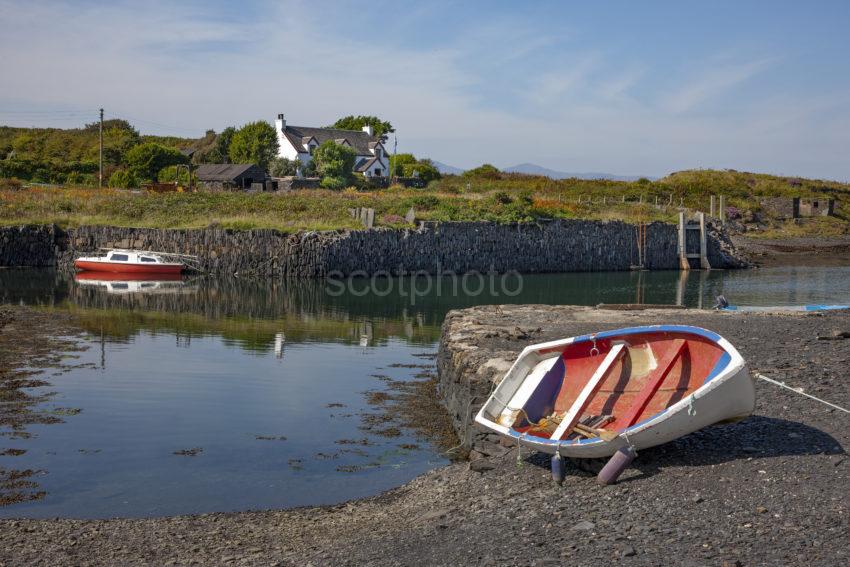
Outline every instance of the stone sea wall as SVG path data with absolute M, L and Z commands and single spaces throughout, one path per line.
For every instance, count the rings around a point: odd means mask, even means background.
M 636 227 L 625 223 L 572 220 L 558 220 L 538 223 L 512 224 L 475 222 L 424 223 L 417 229 L 378 229 L 343 231 L 285 233 L 274 230 L 238 231 L 213 227 L 202 229 L 152 229 L 100 226 L 86 226 L 65 230 L 52 226 L 0 227 L 0 266 L 52 266 L 71 268 L 75 257 L 94 252 L 101 248 L 129 248 L 196 255 L 202 271 L 210 273 L 286 277 L 314 277 L 383 274 L 493 271 L 502 273 L 513 270 L 524 273 L 627 270 L 638 261 Z M 647 230 L 644 266 L 649 269 L 678 269 L 677 228 L 663 223 L 652 223 Z M 709 232 L 708 257 L 713 268 L 739 268 L 747 265 L 723 232 L 712 226 Z

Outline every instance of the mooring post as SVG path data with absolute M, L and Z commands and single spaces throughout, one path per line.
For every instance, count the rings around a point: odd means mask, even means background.
M 709 217 L 711 218 L 715 218 L 716 210 L 716 196 L 711 194 L 710 199 L 710 208 Z
M 700 265 L 702 270 L 710 270 L 711 268 L 707 256 L 707 240 L 705 216 L 704 212 L 699 212 L 698 216 L 700 235 Z
M 680 269 L 685 270 L 690 270 L 690 265 L 687 257 L 686 248 L 686 221 L 684 212 L 679 212 L 679 219 L 678 242 L 680 265 Z
M 726 212 L 725 195 L 720 195 L 719 200 L 719 207 L 718 216 L 721 224 L 725 224 Z

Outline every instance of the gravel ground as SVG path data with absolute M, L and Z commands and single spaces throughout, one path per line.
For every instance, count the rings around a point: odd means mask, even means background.
M 850 564 L 850 516 L 848 512 L 850 461 L 842 449 L 850 443 L 850 416 L 759 381 L 756 415 L 740 423 L 709 428 L 664 446 L 642 452 L 616 486 L 599 487 L 592 475 L 571 468 L 563 487 L 551 483 L 547 460 L 495 444 L 486 460 L 444 466 L 380 496 L 329 507 L 137 520 L 0 520 L 0 565 L 92 564 L 401 565 L 597 565 L 607 563 L 630 565 L 841 565 Z M 484 352 L 516 352 L 530 342 L 619 326 L 659 321 L 697 324 L 719 331 L 738 347 L 753 368 L 846 407 L 850 405 L 847 370 L 850 359 L 850 339 L 818 340 L 817 335 L 850 330 L 850 314 L 803 315 L 725 314 L 685 310 L 618 312 L 538 306 L 503 307 L 450 312 L 445 329 L 467 320 L 482 328 L 541 328 L 536 333 L 482 333 L 476 348 Z

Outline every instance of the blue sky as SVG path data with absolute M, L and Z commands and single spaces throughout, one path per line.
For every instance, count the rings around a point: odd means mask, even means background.
M 658 175 L 685 168 L 726 168 L 850 180 L 850 51 L 848 2 L 460 2 L 143 2 L 73 2 L 0 0 L 0 124 L 70 127 L 93 120 L 100 105 L 109 116 L 126 117 L 145 133 L 191 135 L 285 113 L 290 124 L 324 125 L 347 113 L 378 114 L 396 125 L 400 149 L 465 168 L 489 161 L 502 168 L 527 161 L 564 171 Z

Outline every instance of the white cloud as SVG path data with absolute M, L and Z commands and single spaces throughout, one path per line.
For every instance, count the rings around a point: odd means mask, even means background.
M 700 71 L 686 76 L 653 66 L 653 62 L 624 58 L 570 41 L 570 33 L 558 36 L 543 34 L 533 22 L 497 20 L 478 23 L 433 48 L 391 41 L 320 16 L 307 4 L 265 7 L 262 16 L 235 22 L 216 19 L 188 5 L 152 2 L 142 9 L 119 4 L 86 8 L 58 3 L 0 1 L 0 123 L 13 121 L 3 110 L 91 108 L 90 122 L 101 104 L 112 115 L 127 117 L 144 131 L 188 135 L 285 113 L 292 124 L 323 125 L 345 114 L 376 114 L 390 119 L 398 130 L 399 148 L 465 168 L 489 161 L 502 167 L 528 161 L 563 170 L 660 175 L 683 167 L 727 167 L 850 178 L 838 148 L 847 148 L 849 107 L 845 93 L 819 97 L 803 95 L 726 100 L 736 87 L 779 64 L 775 59 L 747 59 L 729 52 L 723 60 L 712 58 L 692 63 Z M 417 18 L 395 20 L 395 26 L 417 26 Z M 721 111 L 708 104 L 725 96 Z
M 671 113 L 683 113 L 694 109 L 703 103 L 726 92 L 736 86 L 748 80 L 768 67 L 773 61 L 764 59 L 755 61 L 740 63 L 725 63 L 712 62 L 701 73 L 690 79 L 687 83 L 664 98 L 662 103 Z

